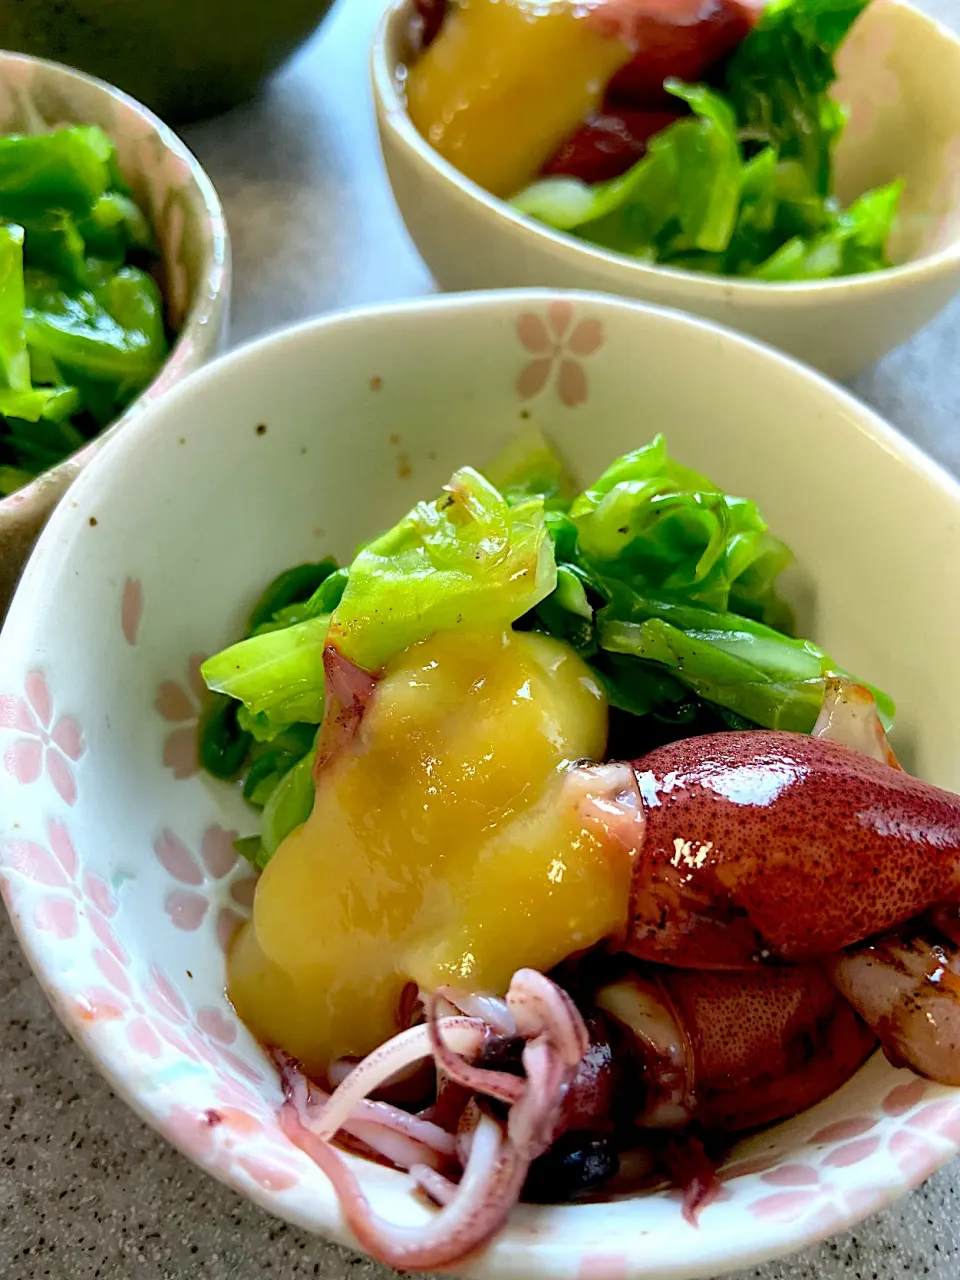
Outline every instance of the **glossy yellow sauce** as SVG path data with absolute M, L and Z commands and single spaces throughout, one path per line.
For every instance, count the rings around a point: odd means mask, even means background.
M 607 82 L 633 55 L 628 44 L 586 19 L 590 6 L 565 0 L 464 0 L 449 13 L 438 36 L 408 72 L 406 87 L 408 108 L 412 121 L 424 138 L 462 173 L 495 195 L 509 197 L 533 180 L 563 141 L 600 105 Z
M 396 1031 L 400 993 L 410 980 L 429 992 L 448 982 L 473 991 L 503 995 L 517 967 L 547 968 L 619 930 L 626 918 L 630 863 L 582 813 L 581 796 L 563 766 L 574 759 L 602 757 L 607 731 L 606 701 L 591 672 L 567 646 L 541 635 L 511 634 L 441 633 L 393 662 L 379 685 L 353 745 L 323 772 L 311 818 L 283 842 L 259 881 L 252 920 L 240 931 L 229 957 L 229 993 L 241 1017 L 262 1041 L 287 1048 L 317 1074 L 336 1056 L 365 1054 Z

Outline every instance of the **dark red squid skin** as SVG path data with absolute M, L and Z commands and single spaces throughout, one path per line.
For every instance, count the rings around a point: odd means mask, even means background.
M 605 1021 L 595 1014 L 585 1019 L 589 1036 L 589 1046 L 565 1094 L 556 1130 L 555 1136 L 571 1131 L 588 1130 L 595 1132 L 607 1132 L 612 1126 L 611 1117 L 618 1084 L 618 1070 Z
M 613 1016 L 590 1023 L 591 1049 L 567 1096 L 558 1133 L 570 1128 L 609 1133 L 613 1111 L 642 1130 L 683 1131 L 693 1121 L 704 1131 L 723 1134 L 753 1130 L 803 1111 L 832 1093 L 854 1074 L 876 1047 L 877 1039 L 835 988 L 820 965 L 811 964 L 714 971 L 682 970 L 621 960 L 609 983 L 639 984 L 651 993 L 661 1026 L 670 1021 L 676 1031 L 669 1041 L 681 1050 L 680 1057 L 664 1051 L 663 1042 L 635 1036 Z
M 823 961 L 872 937 L 914 923 L 938 906 L 954 913 L 960 898 L 960 798 L 829 740 L 805 735 L 756 730 L 708 735 L 669 744 L 632 763 L 644 815 L 639 837 L 624 835 L 634 865 L 627 928 L 615 946 L 624 974 L 634 973 L 674 1021 L 682 1044 L 687 1083 L 678 1090 L 677 1066 L 648 1041 L 632 1041 L 633 1069 L 620 1076 L 641 1128 L 647 1115 L 655 1126 L 663 1098 L 681 1103 L 680 1112 L 712 1132 L 734 1132 L 757 1128 L 807 1109 L 844 1083 L 876 1047 L 876 1036 L 837 990 Z
M 831 1094 L 851 1077 L 876 1048 L 876 1039 L 816 965 L 801 965 L 738 971 L 659 970 L 660 979 L 689 1041 L 692 1095 L 690 1099 L 691 1116 L 707 1130 L 724 1133 L 752 1130 L 801 1112 Z
M 414 0 L 413 10 L 418 28 L 413 34 L 416 46 L 421 50 L 427 48 L 440 32 L 448 10 L 448 0 Z
M 684 113 L 680 110 L 640 111 L 620 109 L 608 109 L 591 117 L 570 136 L 544 165 L 541 171 L 544 176 L 568 176 L 590 184 L 618 177 L 643 157 L 650 139 L 682 117 Z
M 600 11 L 636 50 L 635 56 L 615 74 L 607 88 L 607 102 L 637 109 L 656 109 L 675 101 L 663 88 L 664 79 L 672 77 L 692 83 L 700 81 L 708 70 L 729 55 L 750 32 L 761 10 L 761 5 L 750 0 L 610 0 Z
M 759 12 L 759 1 L 745 0 L 611 0 L 593 12 L 592 20 L 622 36 L 637 52 L 613 77 L 606 88 L 603 108 L 577 128 L 540 170 L 546 176 L 571 176 L 589 184 L 618 177 L 643 157 L 651 138 L 688 113 L 685 104 L 665 90 L 663 81 L 672 77 L 695 84 L 734 50 L 750 32 Z
M 744 969 L 760 963 L 813 961 L 919 917 L 933 906 L 960 900 L 960 797 L 829 741 L 800 734 L 748 731 L 702 736 L 661 747 L 634 763 L 645 818 L 641 848 L 635 854 L 629 920 L 622 950 L 644 960 L 687 969 Z

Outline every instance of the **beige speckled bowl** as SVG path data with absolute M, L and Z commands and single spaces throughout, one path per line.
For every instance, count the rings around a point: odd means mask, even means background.
M 516 291 L 441 297 L 316 319 L 233 352 L 172 390 L 95 459 L 43 532 L 0 636 L 0 891 L 30 961 L 62 1020 L 125 1101 L 202 1167 L 278 1216 L 355 1246 L 328 1180 L 280 1131 L 278 1076 L 225 998 L 223 948 L 252 899 L 251 875 L 231 844 L 256 823 L 238 788 L 197 773 L 197 663 L 233 638 L 264 583 L 287 566 L 333 553 L 342 559 L 468 463 L 482 466 L 532 421 L 554 441 L 582 481 L 662 428 L 675 458 L 756 502 L 797 554 L 791 593 L 803 632 L 890 692 L 898 704 L 896 752 L 920 777 L 960 791 L 960 665 L 954 660 L 960 621 L 960 486 L 852 397 L 788 358 L 700 320 L 598 295 Z M 806 1246 L 879 1210 L 960 1153 L 960 1092 L 894 1068 L 879 1052 L 842 1088 L 806 1113 L 739 1141 L 722 1168 L 723 1191 L 691 1226 L 677 1194 L 663 1190 L 578 1204 L 518 1207 L 496 1240 L 452 1271 L 479 1280 L 702 1280 Z M 350 1156 L 350 1167 L 382 1216 L 413 1229 L 431 1218 L 403 1174 Z
M 522 286 L 599 289 L 688 311 L 758 337 L 838 378 L 849 377 L 907 339 L 943 308 L 960 286 L 960 39 L 901 0 L 874 0 L 853 29 L 839 55 L 836 97 L 849 108 L 850 121 L 837 155 L 837 187 L 844 201 L 900 175 L 907 179 L 902 214 L 892 242 L 895 269 L 873 275 L 799 284 L 777 284 L 711 276 L 645 264 L 596 247 L 527 219 L 462 176 L 422 139 L 407 115 L 396 72 L 404 57 L 411 0 L 393 0 L 378 29 L 372 52 L 373 82 L 382 147 L 395 198 L 414 242 L 441 287 L 451 290 Z
M 218 353 L 226 336 L 230 279 L 229 243 L 221 205 L 211 182 L 184 144 L 151 112 L 112 86 L 54 63 L 0 51 L 0 133 L 31 132 L 62 123 L 99 124 L 116 143 L 122 171 L 153 227 L 162 252 L 161 279 L 169 325 L 179 337 L 155 380 L 106 431 L 74 455 L 0 503 L 0 617 L 2 621 L 23 565 L 53 508 L 92 456 L 119 430 L 168 387 Z

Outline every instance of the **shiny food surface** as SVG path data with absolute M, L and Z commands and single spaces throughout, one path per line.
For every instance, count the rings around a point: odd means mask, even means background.
M 604 753 L 607 718 L 605 698 L 585 664 L 563 644 L 540 635 L 511 634 L 443 633 L 408 651 L 387 668 L 351 747 L 323 771 L 311 818 L 282 844 L 259 881 L 252 922 L 239 934 L 229 959 L 229 992 L 240 1014 L 262 1041 L 282 1045 L 317 1073 L 338 1055 L 366 1053 L 396 1031 L 401 992 L 410 981 L 429 991 L 447 982 L 502 994 L 517 967 L 548 968 L 623 927 L 629 894 L 630 859 L 593 815 L 584 818 L 582 790 L 564 764 Z
M 631 59 L 631 47 L 615 28 L 604 30 L 588 18 L 594 5 L 576 5 L 567 0 L 533 4 L 528 0 L 473 0 L 449 13 L 440 34 L 409 71 L 406 84 L 408 107 L 414 126 L 439 153 L 466 176 L 497 196 L 511 196 L 534 178 L 543 163 L 600 103 L 611 75 Z
M 937 902 L 953 899 L 957 892 L 955 860 L 960 837 L 960 798 L 836 744 L 798 734 L 752 731 L 708 736 L 662 747 L 635 763 L 646 816 L 644 843 L 633 888 L 633 924 L 628 950 L 643 958 L 688 968 L 735 968 L 776 957 L 795 961 L 825 955 L 915 917 Z

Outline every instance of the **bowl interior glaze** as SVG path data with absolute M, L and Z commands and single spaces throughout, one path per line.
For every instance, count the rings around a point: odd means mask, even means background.
M 901 704 L 896 746 L 919 775 L 960 790 L 956 732 L 960 679 L 953 643 L 960 625 L 960 574 L 955 553 L 960 491 L 948 477 L 854 399 L 788 359 L 698 320 L 596 295 L 524 291 L 442 298 L 315 321 L 233 353 L 155 403 L 90 464 L 48 526 L 23 580 L 0 641 L 0 885 L 23 944 L 59 1015 L 126 1101 L 201 1166 L 279 1215 L 340 1240 L 349 1240 L 325 1177 L 284 1139 L 277 1125 L 278 1080 L 224 998 L 224 943 L 252 900 L 253 878 L 233 856 L 232 837 L 255 830 L 255 817 L 235 790 L 198 773 L 193 738 L 200 706 L 197 661 L 230 641 L 265 581 L 293 563 L 331 552 L 341 557 L 443 483 L 459 464 L 482 464 L 532 421 L 551 435 L 584 480 L 661 429 L 677 458 L 756 501 L 799 556 L 791 587 L 804 626 L 841 661 L 887 688 Z M 572 1207 L 520 1207 L 494 1244 L 462 1269 L 469 1276 L 595 1280 L 705 1277 L 787 1252 L 851 1224 L 911 1188 L 955 1154 L 960 1144 L 960 1094 L 894 1069 L 878 1054 L 839 1092 L 811 1111 L 736 1146 L 725 1168 L 723 1194 L 691 1228 L 672 1191 Z M 379 1211 L 402 1222 L 425 1220 L 402 1176 L 358 1161 L 354 1168 Z

